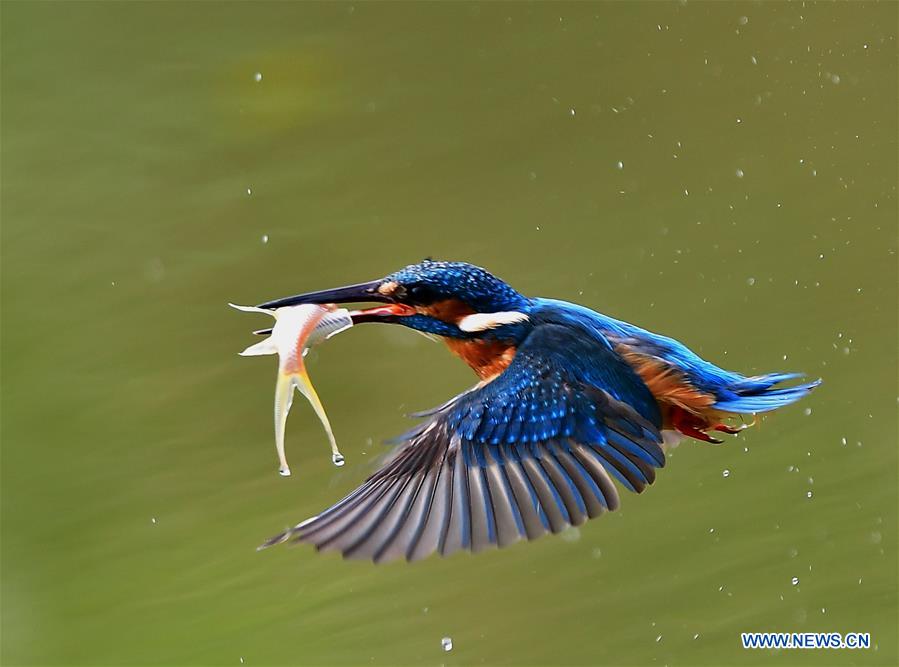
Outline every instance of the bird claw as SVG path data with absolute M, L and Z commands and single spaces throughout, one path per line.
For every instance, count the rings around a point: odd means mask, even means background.
M 724 441 L 714 437 L 705 432 L 708 428 L 727 433 L 732 433 L 731 427 L 723 424 L 719 424 L 712 426 L 703 418 L 686 412 L 686 411 L 675 409 L 672 413 L 672 424 L 677 431 L 686 436 L 715 445 L 722 444 Z
M 722 444 L 723 440 L 718 439 L 711 436 L 703 431 L 689 424 L 680 423 L 675 425 L 676 429 L 682 434 L 692 438 L 713 444 Z
M 682 433 L 696 439 L 712 444 L 721 444 L 725 441 L 713 437 L 701 430 L 690 427 L 684 427 L 686 428 L 680 429 Z
M 739 434 L 751 425 L 745 424 L 738 427 L 735 427 L 721 423 L 712 426 L 712 429 L 716 431 L 721 432 L 732 435 Z

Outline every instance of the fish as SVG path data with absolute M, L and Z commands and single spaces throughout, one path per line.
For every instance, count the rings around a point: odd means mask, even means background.
M 252 306 L 243 306 L 230 303 L 231 307 L 244 312 L 264 313 L 275 318 L 274 327 L 253 333 L 270 333 L 269 337 L 239 352 L 240 356 L 253 356 L 277 354 L 279 358 L 279 369 L 276 383 L 274 407 L 274 425 L 276 449 L 279 461 L 279 474 L 286 477 L 291 475 L 285 452 L 285 433 L 287 417 L 291 407 L 294 389 L 299 390 L 310 403 L 322 424 L 330 443 L 333 465 L 344 466 L 345 458 L 339 450 L 330 422 L 305 368 L 304 358 L 309 348 L 353 326 L 353 322 L 349 310 L 330 304 L 323 305 L 311 304 L 283 307 L 271 310 Z

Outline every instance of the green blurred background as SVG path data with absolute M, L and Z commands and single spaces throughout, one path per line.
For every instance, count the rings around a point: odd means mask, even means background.
M 896 665 L 897 647 L 897 3 L 388 4 L 236 3 L 4 3 L 2 17 L 2 664 L 349 664 Z M 320 425 L 304 402 L 296 404 L 287 433 L 293 478 L 278 478 L 270 425 L 275 361 L 236 356 L 266 321 L 225 307 L 378 277 L 428 255 L 485 265 L 526 293 L 570 299 L 682 340 L 709 359 L 745 373 L 801 369 L 826 381 L 814 395 L 721 448 L 686 441 L 647 494 L 623 497 L 623 510 L 560 536 L 481 555 L 376 567 L 301 548 L 254 551 L 261 540 L 335 502 L 368 474 L 386 439 L 409 426 L 403 414 L 437 404 L 474 382 L 470 372 L 438 346 L 400 327 L 359 327 L 310 355 L 310 368 L 349 463 L 335 470 Z M 872 632 L 868 651 L 743 651 L 738 633 L 750 630 Z

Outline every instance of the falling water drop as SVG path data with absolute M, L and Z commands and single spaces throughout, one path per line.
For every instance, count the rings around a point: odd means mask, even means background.
M 448 637 L 442 637 L 441 643 L 442 649 L 446 652 L 450 652 L 453 648 L 453 643 L 452 638 Z

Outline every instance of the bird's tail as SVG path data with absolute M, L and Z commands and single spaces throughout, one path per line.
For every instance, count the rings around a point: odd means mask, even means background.
M 732 396 L 715 403 L 712 407 L 719 411 L 745 414 L 771 411 L 793 403 L 806 396 L 816 387 L 822 383 L 821 379 L 816 380 L 789 387 L 778 387 L 779 384 L 789 380 L 803 378 L 804 374 L 794 373 L 775 373 L 742 379 L 730 388 Z

